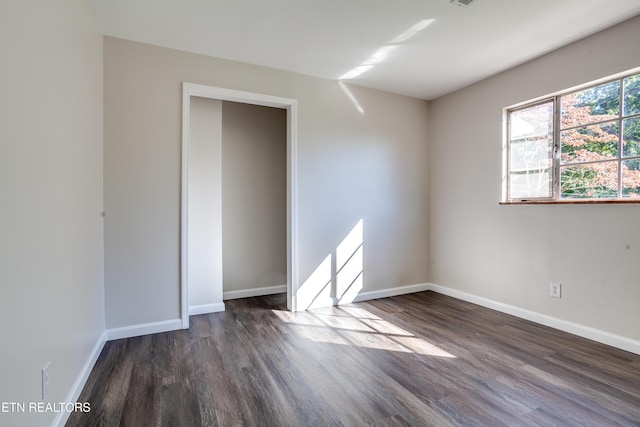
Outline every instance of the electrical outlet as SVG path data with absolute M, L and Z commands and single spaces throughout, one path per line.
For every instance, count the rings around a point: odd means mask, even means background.
M 51 362 L 47 362 L 41 372 L 42 397 L 43 401 L 45 399 L 48 391 L 49 385 L 49 367 Z
M 562 284 L 557 282 L 551 282 L 550 285 L 550 289 L 549 293 L 551 297 L 560 298 L 561 298 L 561 294 Z

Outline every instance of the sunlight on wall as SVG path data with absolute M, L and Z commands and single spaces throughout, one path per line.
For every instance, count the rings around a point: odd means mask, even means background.
M 299 310 L 306 310 L 313 307 L 332 305 L 333 301 L 331 296 L 332 274 L 332 254 L 329 254 L 320 264 L 304 283 L 298 288 L 297 295 L 297 306 Z
M 363 236 L 364 228 L 363 221 L 361 218 L 337 246 L 335 250 L 326 257 L 297 291 L 297 304 L 298 310 L 306 310 L 310 308 L 324 307 L 337 304 L 353 302 L 363 287 Z
M 353 302 L 358 294 L 363 289 L 363 221 L 361 218 L 350 232 L 336 248 L 336 293 L 337 303 Z
M 328 307 L 310 311 L 293 313 L 288 311 L 271 310 L 277 317 L 291 327 L 299 337 L 320 343 L 350 346 L 372 349 L 417 354 L 428 356 L 448 358 L 457 358 L 453 355 L 401 328 L 359 307 L 347 306 L 339 307 Z
M 364 110 L 356 98 L 351 91 L 346 85 L 343 81 L 338 81 L 338 85 L 355 107 L 360 113 L 360 114 L 364 115 Z

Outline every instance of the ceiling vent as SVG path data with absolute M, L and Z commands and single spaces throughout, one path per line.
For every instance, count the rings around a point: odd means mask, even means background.
M 450 3 L 461 7 L 467 7 L 471 5 L 471 4 L 475 2 L 475 0 L 450 0 Z

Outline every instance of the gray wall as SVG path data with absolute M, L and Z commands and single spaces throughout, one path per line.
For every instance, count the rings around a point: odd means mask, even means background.
M 335 253 L 337 247 L 358 221 L 363 219 L 364 247 L 364 292 L 426 282 L 428 257 L 427 102 L 363 88 L 349 87 L 364 113 L 359 111 L 338 83 L 109 37 L 104 37 L 105 131 L 105 274 L 107 327 L 111 328 L 179 318 L 179 266 L 181 95 L 182 81 L 298 99 L 299 247 L 299 281 L 303 284 L 325 258 Z
M 0 354 L 0 402 L 41 402 L 40 370 L 50 361 L 50 387 L 47 402 L 63 402 L 104 331 L 102 180 L 102 36 L 87 1 L 0 2 L 0 117 L 0 204 L 0 335 L 2 339 Z M 56 413 L 43 414 L 24 413 L 0 413 L 0 426 L 50 426 Z
M 286 110 L 226 101 L 222 103 L 222 206 L 223 250 L 223 280 L 224 292 L 244 290 L 270 286 L 285 285 L 287 281 L 286 179 L 287 159 Z
M 634 339 L 640 339 L 640 310 L 636 307 L 640 297 L 640 282 L 637 265 L 640 260 L 640 205 L 554 205 L 498 206 L 501 190 L 502 109 L 507 106 L 640 66 L 637 48 L 640 43 L 640 16 L 619 25 L 430 103 L 429 165 L 430 179 L 430 281 L 451 288 Z M 549 280 L 563 282 L 563 297 L 559 299 L 549 298 Z

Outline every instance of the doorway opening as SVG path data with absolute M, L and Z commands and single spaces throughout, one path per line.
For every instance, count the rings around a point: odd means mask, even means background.
M 196 241 L 199 234 L 195 233 L 192 214 L 195 195 L 191 194 L 193 176 L 189 169 L 195 169 L 192 148 L 192 125 L 193 121 L 191 106 L 192 97 L 203 98 L 277 108 L 286 110 L 286 257 L 287 271 L 286 278 L 287 310 L 296 311 L 297 275 L 297 101 L 292 99 L 201 85 L 184 82 L 183 88 L 182 159 L 181 229 L 181 320 L 183 328 L 188 328 L 190 311 L 189 302 L 189 283 L 193 275 L 190 266 L 203 255 L 198 253 Z M 222 279 L 222 225 L 221 216 L 222 208 L 221 183 L 222 179 L 221 156 L 221 143 L 217 140 L 211 151 L 214 163 L 212 181 L 213 204 L 210 208 L 212 223 L 208 227 L 211 237 L 207 262 L 211 262 L 210 275 L 214 303 L 209 305 L 209 312 L 224 310 Z

